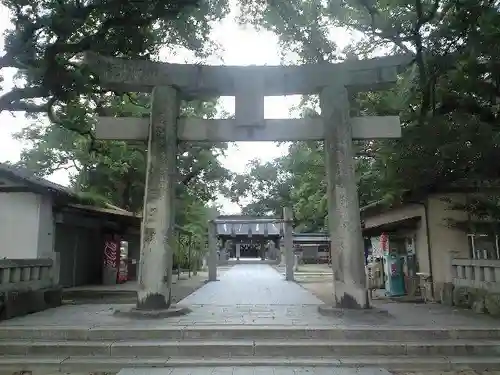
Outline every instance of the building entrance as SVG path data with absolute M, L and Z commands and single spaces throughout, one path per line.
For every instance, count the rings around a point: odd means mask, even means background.
M 260 256 L 259 252 L 260 244 L 244 243 L 240 245 L 240 258 L 256 258 Z
M 264 260 L 267 258 L 275 260 L 278 252 L 280 240 L 283 234 L 282 223 L 278 222 L 279 218 L 267 217 L 255 217 L 240 215 L 227 215 L 216 218 L 216 234 L 221 243 L 221 247 L 225 249 L 231 258 L 260 258 Z

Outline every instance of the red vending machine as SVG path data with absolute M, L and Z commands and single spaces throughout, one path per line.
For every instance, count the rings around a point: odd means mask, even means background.
M 105 237 L 103 253 L 103 285 L 113 285 L 117 283 L 118 271 L 119 266 L 120 246 L 120 239 L 118 235 L 110 234 Z

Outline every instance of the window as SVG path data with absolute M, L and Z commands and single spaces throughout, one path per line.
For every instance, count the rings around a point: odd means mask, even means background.
M 490 234 L 468 234 L 468 240 L 470 255 L 471 259 L 486 259 L 499 260 L 500 258 L 499 240 L 498 235 Z

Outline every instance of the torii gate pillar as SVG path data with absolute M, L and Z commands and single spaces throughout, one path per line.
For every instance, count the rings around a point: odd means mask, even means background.
M 126 311 L 116 310 L 115 314 L 130 317 L 160 318 L 185 314 L 189 312 L 188 308 L 172 305 L 171 291 L 172 285 L 173 244 L 175 240 L 174 228 L 175 224 L 175 187 L 177 176 L 177 120 L 180 107 L 180 102 L 177 90 L 171 86 L 158 86 L 153 89 L 148 139 L 147 165 L 141 238 L 137 298 L 136 307 Z
M 320 95 L 320 102 L 325 131 L 325 158 L 327 182 L 328 215 L 329 231 L 331 242 L 331 250 L 335 307 L 364 309 L 369 307 L 369 302 L 366 284 L 365 265 L 356 177 L 350 118 L 350 108 L 347 90 L 343 84 L 324 88 Z

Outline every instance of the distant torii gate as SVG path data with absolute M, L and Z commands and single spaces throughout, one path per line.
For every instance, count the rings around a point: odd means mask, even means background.
M 138 310 L 161 310 L 170 308 L 172 264 L 172 249 L 174 218 L 174 184 L 177 179 L 176 157 L 178 141 L 270 141 L 325 140 L 328 205 L 335 301 L 338 308 L 368 308 L 369 303 L 365 281 L 364 258 L 352 139 L 397 138 L 401 133 L 399 116 L 373 117 L 350 117 L 348 93 L 378 90 L 396 81 L 399 68 L 410 62 L 409 56 L 393 56 L 375 59 L 350 61 L 337 64 L 326 63 L 298 66 L 269 66 L 251 67 L 190 65 L 120 59 L 88 54 L 85 61 L 107 88 L 120 90 L 152 93 L 151 119 L 100 117 L 96 127 L 96 136 L 100 139 L 127 140 L 143 140 L 148 142 L 147 175 L 139 273 Z M 318 94 L 323 118 L 270 120 L 264 119 L 264 97 L 300 94 Z M 235 120 L 179 118 L 179 99 L 203 99 L 218 96 L 235 96 Z M 216 250 L 212 242 L 210 249 L 212 256 Z

